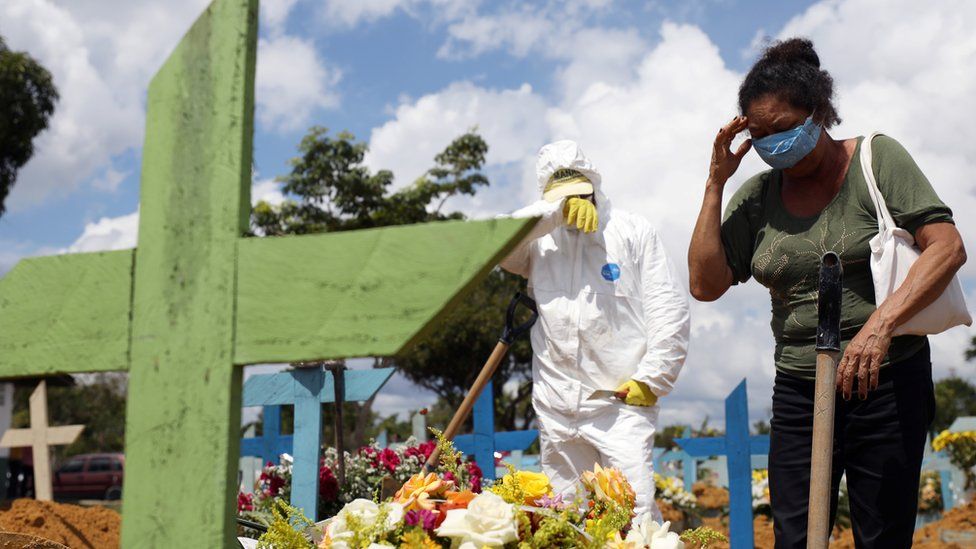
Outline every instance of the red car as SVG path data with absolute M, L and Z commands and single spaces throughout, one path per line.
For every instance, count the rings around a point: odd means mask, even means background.
M 68 459 L 55 473 L 53 481 L 53 490 L 56 497 L 69 499 L 92 498 L 110 500 L 121 499 L 124 464 L 124 455 L 120 453 L 100 453 L 98 454 L 83 454 L 74 456 Z

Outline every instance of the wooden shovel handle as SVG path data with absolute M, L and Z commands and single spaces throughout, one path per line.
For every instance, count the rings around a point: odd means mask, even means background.
M 509 344 L 499 341 L 457 410 L 443 435 L 446 440 L 452 440 L 467 419 L 476 401 L 494 374 L 509 349 Z M 425 464 L 425 469 L 434 466 L 439 458 L 439 449 L 435 448 Z
M 811 463 L 811 472 L 808 514 L 807 549 L 827 549 L 828 545 L 830 518 L 832 477 L 833 433 L 835 411 L 836 373 L 839 353 L 834 351 L 819 351 L 817 357 Z

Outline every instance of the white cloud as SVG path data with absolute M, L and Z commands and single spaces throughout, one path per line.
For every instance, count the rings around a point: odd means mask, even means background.
M 37 203 L 52 194 L 65 194 L 75 189 L 114 157 L 140 144 L 143 132 L 143 97 L 149 78 L 207 2 L 203 0 L 181 0 L 163 6 L 146 1 L 121 3 L 90 0 L 59 5 L 49 0 L 11 0 L 0 3 L 0 16 L 3 32 L 11 49 L 27 51 L 51 71 L 61 97 L 47 130 L 36 139 L 36 155 L 21 172 L 9 200 L 11 210 L 16 211 Z
M 470 13 L 448 24 L 447 29 L 448 38 L 439 49 L 437 56 L 448 59 L 466 59 L 496 50 L 504 50 L 516 57 L 531 56 L 564 62 L 556 72 L 558 95 L 566 100 L 574 99 L 590 82 L 619 83 L 633 76 L 633 67 L 647 46 L 635 28 L 622 28 L 590 27 L 585 24 L 590 13 L 606 8 L 604 3 L 583 1 L 548 5 L 541 7 L 529 4 L 516 4 L 492 13 Z
M 456 137 L 476 126 L 489 145 L 487 160 L 488 166 L 498 166 L 521 161 L 545 138 L 546 130 L 542 116 L 548 105 L 526 84 L 516 89 L 506 90 L 485 89 L 468 82 L 457 82 L 438 92 L 424 96 L 411 103 L 405 103 L 396 108 L 394 119 L 373 130 L 366 162 L 373 169 L 391 169 L 396 176 L 395 186 L 399 188 L 411 183 L 433 165 L 433 157 L 441 151 Z
M 420 20 L 436 22 L 455 19 L 477 8 L 478 0 L 358 0 L 354 1 L 342 0 L 327 0 L 322 4 L 321 17 L 325 23 L 335 26 L 353 27 L 362 23 L 368 23 L 391 16 L 400 11 L 404 12 Z
M 139 213 L 137 211 L 130 214 L 114 218 L 104 217 L 94 222 L 87 223 L 82 233 L 73 243 L 63 250 L 63 253 L 71 253 L 116 250 L 134 248 L 137 240 Z
M 279 205 L 284 202 L 285 198 L 281 191 L 281 184 L 273 179 L 265 179 L 254 183 L 251 190 L 251 201 L 253 206 L 262 200 L 272 205 Z
M 103 172 L 103 173 L 92 180 L 91 186 L 95 189 L 110 192 L 116 191 L 121 182 L 128 176 L 130 172 L 121 172 L 116 170 L 110 164 Z
M 269 37 L 259 40 L 256 82 L 256 114 L 260 123 L 267 128 L 276 131 L 301 130 L 316 110 L 339 106 L 339 95 L 335 88 L 341 78 L 341 72 L 336 68 L 326 66 L 320 58 L 311 40 L 287 35 Z
M 276 35 L 283 31 L 289 16 L 297 0 L 264 0 L 260 2 L 260 9 L 261 25 L 269 29 L 271 34 Z
M 7 0 L 0 3 L 0 28 L 11 49 L 27 51 L 51 71 L 61 97 L 47 130 L 35 140 L 36 154 L 20 173 L 7 204 L 11 211 L 23 210 L 53 195 L 67 195 L 85 184 L 108 191 L 119 184 L 111 159 L 141 146 L 144 132 L 144 99 L 148 82 L 200 13 L 207 7 L 209 0 L 174 0 L 163 4 L 152 0 L 113 1 L 109 0 L 80 0 L 66 3 L 49 0 Z M 339 70 L 324 65 L 310 42 L 284 33 L 284 26 L 296 0 L 269 0 L 262 3 L 263 29 L 270 30 L 270 37 L 261 40 L 257 84 L 257 114 L 260 122 L 272 130 L 300 129 L 317 109 L 337 106 L 339 98 L 334 88 L 340 76 Z

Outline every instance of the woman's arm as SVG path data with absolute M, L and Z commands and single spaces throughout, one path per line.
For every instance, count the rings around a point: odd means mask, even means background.
M 850 342 L 838 367 L 837 383 L 846 400 L 851 398 L 855 375 L 858 380 L 858 391 L 860 398 L 865 399 L 869 391 L 877 388 L 881 363 L 887 354 L 894 330 L 938 298 L 967 259 L 965 248 L 960 234 L 952 223 L 938 222 L 924 225 L 916 230 L 915 239 L 922 253 L 910 269 L 902 285 L 878 307 L 855 337 Z
M 736 117 L 719 131 L 714 143 L 710 168 L 701 210 L 692 235 L 688 256 L 690 292 L 698 301 L 714 301 L 723 295 L 731 286 L 734 281 L 733 273 L 728 264 L 721 238 L 721 210 L 722 196 L 726 182 L 736 171 L 743 157 L 751 146 L 751 141 L 745 141 L 734 154 L 730 148 L 733 137 L 747 127 L 746 117 Z

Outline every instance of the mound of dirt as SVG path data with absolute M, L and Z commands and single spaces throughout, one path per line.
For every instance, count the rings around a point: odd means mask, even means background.
M 712 510 L 723 509 L 729 505 L 729 493 L 727 489 L 715 486 L 705 482 L 696 482 L 692 488 L 694 494 L 699 508 L 707 510 Z
M 120 546 L 120 515 L 115 511 L 100 507 L 83 507 L 75 505 L 38 501 L 31 499 L 19 499 L 12 502 L 10 509 L 0 512 L 0 531 L 28 534 L 51 540 L 67 546 L 72 549 L 114 549 Z

